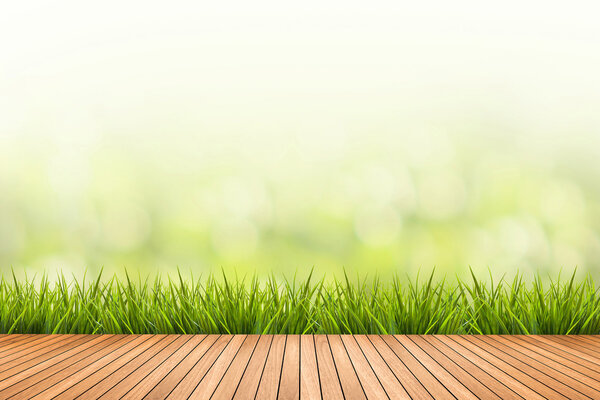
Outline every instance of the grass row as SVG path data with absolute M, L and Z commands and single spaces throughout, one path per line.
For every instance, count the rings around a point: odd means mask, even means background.
M 600 298 L 598 289 L 590 276 L 577 282 L 574 275 L 568 280 L 546 281 L 539 276 L 526 283 L 520 275 L 509 281 L 481 281 L 474 276 L 467 281 L 457 280 L 451 283 L 434 280 L 433 274 L 426 280 L 405 282 L 397 277 L 384 281 L 377 279 L 352 281 L 347 278 L 331 281 L 308 279 L 301 282 L 294 280 L 281 282 L 273 278 L 262 281 L 256 278 L 231 280 L 226 277 L 209 276 L 204 279 L 167 279 L 143 280 L 117 279 L 86 281 L 68 280 L 63 276 L 52 282 L 47 278 L 17 280 L 14 276 L 0 279 L 0 333 L 250 333 L 255 334 L 276 333 L 303 334 L 307 333 L 458 334 L 600 334 Z

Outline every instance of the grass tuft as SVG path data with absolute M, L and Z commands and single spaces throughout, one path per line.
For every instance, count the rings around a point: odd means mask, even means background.
M 204 279 L 186 279 L 179 274 L 176 279 L 132 280 L 128 274 L 123 282 L 114 277 L 104 281 L 98 276 L 93 282 L 68 280 L 61 274 L 53 283 L 45 275 L 38 279 L 17 280 L 14 275 L 9 278 L 0 277 L 0 333 L 108 333 L 163 334 L 176 333 L 323 334 L 600 334 L 600 297 L 594 281 L 588 277 L 577 283 L 574 273 L 569 280 L 550 280 L 547 284 L 539 275 L 526 284 L 520 274 L 511 281 L 481 281 L 474 274 L 469 281 L 435 281 L 433 274 L 424 283 L 417 280 L 404 282 L 396 276 L 387 282 L 377 279 L 352 281 L 346 276 L 341 280 L 315 280 L 312 275 L 303 281 L 291 280 L 281 282 L 272 277 L 263 282 L 255 277 L 246 279 L 210 276 Z

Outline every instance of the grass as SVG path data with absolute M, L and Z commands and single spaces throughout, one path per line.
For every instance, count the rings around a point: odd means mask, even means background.
M 227 276 L 219 277 L 209 276 L 204 279 L 184 279 L 181 275 L 176 279 L 132 280 L 128 277 L 123 282 L 114 277 L 104 282 L 99 276 L 95 281 L 68 280 L 62 275 L 53 283 L 46 276 L 36 279 L 0 278 L 0 333 L 248 333 L 257 334 L 274 333 L 305 334 L 310 333 L 461 334 L 600 334 L 600 299 L 598 288 L 590 277 L 577 281 L 574 274 L 567 280 L 558 279 L 547 282 L 538 275 L 531 281 L 525 282 L 520 274 L 510 281 L 480 280 L 473 275 L 468 281 L 457 280 L 451 283 L 435 280 L 433 274 L 425 281 L 413 280 L 406 283 L 397 277 L 384 281 L 377 279 L 351 281 L 347 276 L 340 280 L 326 281 L 309 278 L 301 282 L 295 280 L 280 282 L 273 278 L 261 281 L 256 278 L 230 280 Z

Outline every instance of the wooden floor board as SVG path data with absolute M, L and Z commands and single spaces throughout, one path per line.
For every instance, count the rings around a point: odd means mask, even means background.
M 592 344 L 587 343 L 573 338 L 567 337 L 548 336 L 547 338 L 552 341 L 559 343 L 563 343 L 586 354 L 587 354 L 596 359 L 600 359 L 600 349 Z
M 73 399 L 85 393 L 118 370 L 123 371 L 126 365 L 145 353 L 148 353 L 164 339 L 166 335 L 140 335 L 144 339 L 143 343 L 122 355 L 117 355 L 104 366 L 98 366 L 95 370 L 85 377 L 81 377 L 80 380 L 70 379 L 65 380 L 57 385 L 56 392 L 59 393 L 54 399 L 61 400 Z
M 229 366 L 225 374 L 220 381 L 211 398 L 216 399 L 232 399 L 243 376 L 254 353 L 257 344 L 260 338 L 260 335 L 249 335 L 239 349 L 237 354 Z
M 259 399 L 272 400 L 277 399 L 282 373 L 287 337 L 284 335 L 277 335 L 273 337 L 267 356 L 256 392 L 254 398 Z M 239 399 L 252 399 L 250 392 L 248 397 L 239 397 Z
M 300 398 L 308 400 L 321 399 L 321 386 L 315 348 L 314 337 L 313 335 L 304 335 L 300 337 Z
M 201 361 L 197 363 L 169 394 L 166 398 L 177 399 L 188 398 L 195 389 L 198 384 L 202 381 L 215 362 L 221 355 L 223 351 L 227 348 L 233 337 L 230 335 L 224 335 L 219 337 L 215 343 L 210 348 L 203 357 Z
M 552 377 L 559 382 L 566 385 L 591 398 L 600 398 L 600 382 L 590 377 L 588 374 L 599 375 L 594 371 L 586 371 L 587 375 L 571 367 L 573 363 L 567 362 L 561 362 L 551 353 L 547 356 L 526 345 L 506 339 L 502 339 L 495 337 L 483 337 L 477 339 L 489 343 L 505 353 L 512 355 L 522 360 L 540 372 Z
M 561 344 L 549 343 L 545 339 L 522 336 L 516 337 L 505 337 L 505 340 L 516 344 L 520 344 L 529 348 L 547 358 L 556 360 L 560 363 L 600 381 L 600 361 L 583 353 L 579 353 L 568 347 L 563 347 Z
M 449 353 L 437 348 L 422 337 L 418 335 L 413 335 L 406 337 L 410 340 L 417 346 L 432 360 L 434 360 L 448 373 L 470 390 L 474 395 L 481 399 L 493 399 L 497 400 L 515 395 L 509 389 L 502 385 L 494 379 L 489 379 L 489 376 L 485 376 L 485 373 L 472 364 L 467 362 L 455 361 Z
M 399 346 L 394 342 L 394 338 L 411 355 L 414 360 L 409 367 L 412 370 L 420 370 L 419 376 L 424 376 L 419 379 L 424 385 L 428 387 L 434 384 L 437 386 L 433 381 L 429 383 L 433 378 L 444 386 L 443 396 L 448 397 L 445 393 L 449 392 L 456 398 L 476 400 L 477 396 L 470 391 L 461 381 L 457 379 L 439 364 L 439 362 L 432 358 L 418 346 L 406 335 L 398 335 L 396 336 L 383 336 L 384 340 L 399 349 Z M 433 397 L 440 398 L 436 394 Z M 420 364 L 420 367 L 416 364 Z
M 177 384 L 183 380 L 196 364 L 202 361 L 215 342 L 219 339 L 219 335 L 211 335 L 207 336 L 201 335 L 204 336 L 201 342 L 182 360 L 180 364 L 167 373 L 162 379 L 145 397 L 145 399 L 164 399 L 174 390 Z
M 384 389 L 387 395 L 391 399 L 410 399 L 411 397 L 406 390 L 407 379 L 410 379 L 409 384 L 413 381 L 413 378 L 409 378 L 410 373 L 402 364 L 403 372 L 398 375 L 398 369 L 401 363 L 393 362 L 390 366 L 387 362 L 369 339 L 366 336 L 361 335 L 353 337 L 362 353 L 367 360 Z M 430 397 L 423 387 L 419 385 L 413 392 L 421 395 L 425 397 Z M 400 378 L 404 380 L 404 384 L 400 382 Z M 409 390 L 412 388 L 409 386 Z
M 0 354 L 0 365 L 20 356 L 22 354 L 31 352 L 47 346 L 57 340 L 61 340 L 61 337 L 49 336 L 44 335 L 36 338 L 35 336 L 14 342 L 7 345 L 3 345 Z
M 15 367 L 4 370 L 0 375 L 0 393 L 15 384 L 19 384 L 30 379 L 35 379 L 36 375 L 42 373 L 86 349 L 94 347 L 107 340 L 111 340 L 112 335 L 104 335 L 96 337 L 82 337 L 77 340 L 43 355 L 43 357 L 32 359 L 22 363 L 17 362 Z
M 221 381 L 228 371 L 234 360 L 246 341 L 248 337 L 247 335 L 235 335 L 221 354 L 204 377 L 198 384 L 194 390 L 187 399 L 210 399 L 214 393 Z
M 341 339 L 338 335 L 328 335 L 327 338 L 329 346 L 340 383 L 344 398 L 347 400 L 361 400 L 366 399 L 366 395 L 350 358 Z
M 122 379 L 103 394 L 98 398 L 107 400 L 121 398 L 125 396 L 135 385 L 142 381 L 156 369 L 166 361 L 183 346 L 191 340 L 191 336 L 186 336 L 180 335 L 160 351 L 154 355 L 144 363 Z M 121 375 L 117 373 L 116 375 Z
M 32 398 L 37 397 L 42 399 L 52 397 L 46 391 L 53 388 L 57 384 L 69 378 L 76 373 L 106 356 L 117 351 L 122 347 L 135 340 L 135 336 L 123 336 L 109 339 L 111 343 L 102 342 L 102 346 L 94 347 L 81 352 L 75 356 L 56 365 L 51 369 L 45 371 L 37 376 L 38 382 L 34 384 L 31 379 L 23 381 L 24 384 L 13 385 L 11 389 L 14 393 L 13 395 L 19 398 Z M 42 395 L 38 396 L 41 392 L 46 392 Z
M 277 390 L 277 399 L 286 400 L 295 400 L 300 398 L 300 367 L 301 363 L 300 350 L 300 336 L 296 335 L 287 335 L 286 340 L 281 369 L 279 384 Z
M 518 396 L 524 399 L 533 399 L 540 400 L 545 398 L 517 379 L 488 361 L 485 356 L 482 357 L 480 353 L 470 351 L 470 350 L 462 346 L 450 337 L 441 335 L 443 336 L 436 336 L 434 340 L 441 342 L 454 352 L 487 373 L 490 377 L 494 377 L 508 387 Z
M 506 345 L 500 341 L 495 341 L 473 336 L 465 339 L 468 340 L 484 350 L 496 355 L 532 378 L 556 391 L 570 399 L 580 399 L 589 398 L 583 391 L 588 392 L 588 388 L 576 380 L 558 370 L 551 367 L 557 367 L 564 371 L 564 367 L 551 364 L 551 360 L 547 360 L 547 365 L 539 362 L 526 353 L 522 353 L 512 347 Z
M 375 370 L 365 356 L 354 337 L 350 335 L 341 335 L 340 339 L 344 348 L 362 386 L 364 393 L 367 398 L 377 398 L 381 399 L 390 398 L 398 398 L 402 399 L 409 398 L 405 391 L 381 359 L 380 366 L 387 375 L 386 377 L 382 376 L 377 376 Z M 400 391 L 391 396 L 387 394 L 382 383 L 382 378 L 385 382 L 386 378 L 392 382 L 391 385 L 395 385 L 399 387 Z
M 109 374 L 103 374 L 102 379 L 92 385 L 79 395 L 83 398 L 89 398 L 93 399 L 98 398 L 108 391 L 151 359 L 179 337 L 175 335 L 168 335 L 160 340 L 157 345 L 152 347 L 150 351 L 145 352 L 129 361 L 118 369 Z
M 160 364 L 151 372 L 142 379 L 136 382 L 135 385 L 124 395 L 129 399 L 142 399 L 150 393 L 166 375 L 177 367 L 206 337 L 205 335 L 197 335 L 192 337 L 168 357 L 165 361 Z
M 32 399 L 45 399 L 58 397 L 70 388 L 73 388 L 81 383 L 85 382 L 89 385 L 94 375 L 101 375 L 96 373 L 101 371 L 106 375 L 109 370 L 105 368 L 112 363 L 116 363 L 123 356 L 138 354 L 150 340 L 151 335 L 136 335 L 127 340 L 122 341 L 116 344 L 115 347 L 108 352 L 101 351 L 93 356 L 81 360 L 79 366 L 73 365 L 75 372 L 67 374 L 65 370 L 63 376 L 55 376 L 60 374 L 53 375 L 51 384 L 46 384 L 44 390 L 38 392 Z M 74 396 L 75 390 L 71 392 L 71 398 Z
M 321 390 L 321 395 L 324 400 L 332 399 L 332 400 L 344 398 L 341 385 L 340 380 L 327 337 L 324 335 L 315 335 L 314 339 L 319 375 Z
M 229 335 L 24 335 L 0 335 L 0 399 L 66 400 L 71 399 L 212 399 L 216 400 L 247 399 L 273 400 L 278 399 L 339 399 L 352 400 L 375 399 L 600 399 L 600 336 L 504 335 L 475 336 L 453 335 Z
M 548 382 L 547 376 L 540 374 L 533 374 L 530 368 L 525 364 L 514 358 L 505 357 L 502 353 L 493 348 L 472 343 L 470 339 L 462 336 L 455 336 L 451 339 L 465 348 L 478 355 L 497 368 L 507 373 L 520 382 L 545 398 L 560 399 L 566 400 L 568 397 L 563 395 L 554 388 L 552 383 Z
M 273 335 L 261 335 L 248 364 L 239 381 L 234 395 L 234 399 L 254 399 L 257 393 L 262 376 L 263 376 L 269 353 L 273 343 Z
M 62 349 L 68 349 L 73 345 L 82 343 L 93 338 L 89 337 L 83 336 L 70 336 L 63 339 L 57 338 L 50 344 L 44 348 L 36 349 L 21 355 L 20 357 L 10 362 L 0 365 L 0 377 L 5 376 L 11 371 L 15 371 L 20 365 L 28 363 L 27 366 L 33 365 L 51 357 L 56 354 Z

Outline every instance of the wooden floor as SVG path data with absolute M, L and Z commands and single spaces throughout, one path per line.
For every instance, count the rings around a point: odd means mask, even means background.
M 120 399 L 185 399 L 189 398 L 206 399 L 448 399 L 600 399 L 600 336 L 380 336 L 208 335 L 0 335 L 0 399 Z

